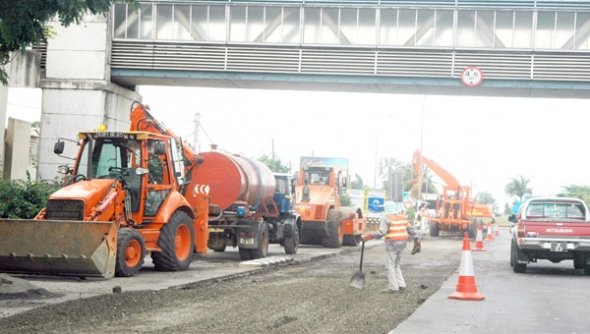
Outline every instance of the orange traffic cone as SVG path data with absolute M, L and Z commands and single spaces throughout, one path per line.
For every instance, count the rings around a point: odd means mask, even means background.
M 477 287 L 474 275 L 474 271 L 470 246 L 470 241 L 467 233 L 464 234 L 463 247 L 458 281 L 455 292 L 448 296 L 449 299 L 467 300 L 472 300 L 477 301 L 485 299 L 485 296 L 479 293 Z
M 472 250 L 477 251 L 486 251 L 485 247 L 484 249 L 483 236 L 483 229 L 481 224 L 479 224 L 478 227 L 476 238 L 475 248 Z
M 493 241 L 493 232 L 492 228 L 493 228 L 491 223 L 488 223 L 487 235 L 486 236 L 486 241 L 490 242 Z

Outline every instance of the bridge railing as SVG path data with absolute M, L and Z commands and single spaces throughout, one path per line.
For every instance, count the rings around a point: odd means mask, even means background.
M 573 81 L 590 81 L 590 53 L 576 52 L 531 52 L 524 50 L 403 48 L 291 46 L 229 45 L 169 42 L 113 40 L 111 68 L 150 70 L 177 71 L 251 72 L 270 73 L 405 77 L 458 78 L 465 67 L 476 64 L 483 70 L 486 79 Z

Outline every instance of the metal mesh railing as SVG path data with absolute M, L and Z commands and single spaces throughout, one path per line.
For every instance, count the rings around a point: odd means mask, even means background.
M 325 47 L 277 46 L 235 45 L 113 40 L 111 63 L 112 68 L 129 69 L 244 72 L 306 74 L 385 76 L 396 77 L 417 77 L 458 78 L 462 70 L 467 66 L 479 66 L 487 79 L 540 80 L 563 81 L 590 81 L 590 54 L 582 52 L 557 52 L 462 49 L 377 48 L 363 47 Z

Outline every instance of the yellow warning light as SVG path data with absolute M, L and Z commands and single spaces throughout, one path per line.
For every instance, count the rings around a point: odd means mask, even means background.
M 101 132 L 105 132 L 107 130 L 107 126 L 104 124 L 100 124 L 98 127 L 98 131 Z

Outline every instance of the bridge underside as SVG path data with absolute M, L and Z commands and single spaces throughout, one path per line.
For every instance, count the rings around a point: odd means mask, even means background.
M 112 69 L 112 80 L 120 85 L 131 87 L 138 85 L 193 86 L 232 88 L 295 90 L 338 91 L 377 93 L 412 94 L 490 96 L 527 97 L 580 98 L 587 98 L 590 94 L 590 84 L 552 81 L 509 80 L 494 80 L 486 81 L 478 87 L 464 87 L 458 78 L 426 78 L 404 77 L 348 76 L 302 74 L 296 75 L 291 74 L 253 73 L 243 72 L 239 73 L 217 72 L 159 70 Z

